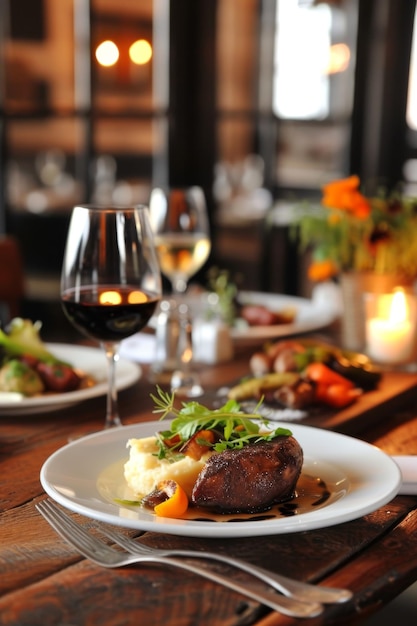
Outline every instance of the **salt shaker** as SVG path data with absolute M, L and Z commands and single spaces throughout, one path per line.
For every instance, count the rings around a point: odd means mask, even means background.
M 209 308 L 204 314 L 195 320 L 193 330 L 193 347 L 194 359 L 199 362 L 214 364 L 231 360 L 233 356 L 233 345 L 230 331 L 230 327 L 224 319 L 219 306 L 218 299 L 211 298 L 209 301 Z

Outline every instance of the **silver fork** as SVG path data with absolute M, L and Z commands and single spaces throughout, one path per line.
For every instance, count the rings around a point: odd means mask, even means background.
M 323 605 L 317 602 L 304 602 L 276 594 L 258 583 L 246 583 L 228 578 L 204 567 L 203 562 L 196 566 L 187 561 L 169 558 L 157 555 L 143 555 L 120 552 L 95 537 L 82 526 L 65 513 L 53 501 L 45 500 L 34 505 L 55 531 L 82 555 L 102 567 L 113 568 L 139 563 L 157 563 L 180 568 L 201 576 L 217 583 L 287 616 L 305 618 L 317 616 L 323 612 Z
M 301 582 L 267 570 L 263 568 L 239 559 L 216 553 L 204 551 L 196 551 L 177 549 L 158 549 L 136 541 L 125 535 L 115 531 L 104 524 L 95 523 L 100 532 L 132 554 L 153 555 L 168 557 L 176 556 L 209 559 L 226 563 L 248 573 L 261 580 L 286 596 L 293 597 L 304 602 L 337 603 L 345 602 L 351 599 L 353 594 L 350 590 L 322 586 Z

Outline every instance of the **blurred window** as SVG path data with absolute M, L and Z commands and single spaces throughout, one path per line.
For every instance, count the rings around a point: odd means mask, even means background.
M 356 50 L 358 0 L 335 0 L 331 2 L 316 0 L 277 0 L 273 74 L 272 110 L 278 121 L 276 181 L 280 189 L 315 190 L 329 180 L 347 175 L 347 168 L 353 105 Z
M 408 126 L 415 131 L 417 130 L 417 12 L 414 20 L 413 39 L 410 63 L 409 86 L 408 90 L 407 111 L 406 117 Z
M 313 7 L 300 5 L 297 0 L 277 0 L 277 21 L 275 59 L 275 74 L 273 100 L 274 111 L 279 117 L 297 119 L 321 119 L 329 115 L 329 75 L 327 70 L 330 60 L 331 38 L 331 11 L 328 5 Z
M 281 119 L 322 120 L 330 117 L 350 115 L 353 101 L 354 39 L 350 34 L 356 30 L 356 24 L 352 22 L 353 12 L 342 7 L 343 2 L 331 4 L 318 2 L 312 0 L 278 0 L 276 15 L 276 38 L 274 67 L 273 111 Z

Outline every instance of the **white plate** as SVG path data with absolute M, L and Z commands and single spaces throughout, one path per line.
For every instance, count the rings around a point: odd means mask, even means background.
M 242 328 L 233 328 L 231 332 L 232 338 L 239 343 L 279 338 L 319 329 L 328 325 L 333 322 L 336 316 L 334 309 L 325 309 L 322 304 L 318 304 L 311 300 L 299 297 L 259 292 L 245 291 L 240 291 L 238 297 L 239 302 L 244 305 L 249 304 L 262 305 L 273 311 L 279 312 L 288 308 L 294 308 L 296 311 L 296 316 L 293 322 L 288 324 L 281 324 L 269 326 L 254 326 Z
M 211 537 L 239 537 L 298 532 L 334 525 L 354 519 L 369 513 L 390 501 L 397 494 L 401 481 L 401 476 L 398 466 L 387 455 L 377 448 L 359 440 L 343 435 L 307 426 L 291 425 L 291 430 L 303 448 L 305 457 L 303 472 L 322 478 L 329 484 L 336 485 L 337 496 L 326 505 L 303 514 L 260 520 L 219 522 L 160 518 L 144 508 L 120 505 L 117 501 L 130 496 L 123 475 L 123 465 L 128 457 L 127 442 L 129 438 L 149 436 L 164 427 L 157 421 L 102 431 L 70 443 L 53 454 L 42 466 L 40 477 L 44 490 L 59 503 L 73 511 L 98 520 L 129 528 L 188 536 Z
M 47 344 L 48 350 L 58 358 L 81 370 L 95 379 L 97 384 L 89 388 L 64 393 L 60 393 L 29 398 L 25 398 L 19 401 L 0 399 L 0 416 L 8 416 L 27 415 L 55 411 L 107 393 L 107 364 L 105 355 L 103 350 L 97 348 L 55 343 Z M 138 380 L 141 374 L 141 368 L 136 364 L 120 358 L 116 366 L 116 384 L 118 390 L 124 389 Z

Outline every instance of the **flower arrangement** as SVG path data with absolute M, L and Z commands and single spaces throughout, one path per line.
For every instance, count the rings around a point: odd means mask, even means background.
M 407 198 L 398 192 L 388 196 L 382 192 L 374 197 L 367 197 L 360 191 L 360 180 L 356 175 L 332 182 L 324 186 L 321 204 L 317 206 L 302 207 L 301 214 L 297 217 L 295 225 L 300 241 L 301 249 L 312 248 L 312 260 L 308 272 L 309 278 L 314 281 L 322 281 L 347 271 L 370 271 L 382 274 L 395 274 L 408 280 L 417 278 L 417 198 Z

